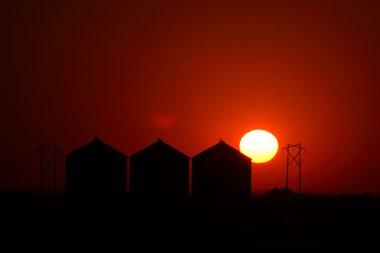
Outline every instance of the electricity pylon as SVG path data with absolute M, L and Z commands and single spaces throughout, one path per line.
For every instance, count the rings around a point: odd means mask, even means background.
M 45 184 L 45 173 L 48 171 L 52 171 L 54 178 L 53 177 L 54 183 L 54 192 L 57 192 L 57 156 L 58 152 L 61 152 L 61 150 L 57 148 L 57 144 L 49 145 L 41 144 L 38 150 L 37 148 L 38 153 L 39 151 L 40 157 L 40 192 L 43 192 Z
M 304 149 L 305 151 L 305 148 L 301 147 L 301 143 L 297 144 L 287 144 L 287 147 L 283 148 L 284 151 L 284 148 L 287 152 L 287 157 L 286 176 L 285 189 L 288 189 L 288 176 L 289 168 L 292 163 L 296 163 L 298 167 L 299 173 L 299 183 L 298 181 L 299 187 L 299 194 L 301 194 L 301 154 Z

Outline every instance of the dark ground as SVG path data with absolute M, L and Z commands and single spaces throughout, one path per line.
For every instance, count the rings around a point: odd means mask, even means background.
M 4 247 L 54 250 L 59 249 L 100 249 L 121 248 L 130 251 L 167 252 L 207 252 L 211 249 L 233 252 L 342 252 L 346 250 L 364 252 L 379 252 L 380 248 L 380 198 L 366 195 L 333 197 L 305 195 L 279 199 L 257 196 L 248 201 L 234 203 L 187 200 L 174 202 L 170 201 L 138 201 L 127 197 L 118 199 L 96 200 L 73 199 L 63 195 L 9 194 L 1 194 L 0 214 L 1 246 Z

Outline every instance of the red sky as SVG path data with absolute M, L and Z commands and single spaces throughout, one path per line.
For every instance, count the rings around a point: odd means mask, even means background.
M 305 1 L 152 1 L 8 1 L 0 2 L 0 65 L 0 109 L 1 115 L 0 138 L 0 190 L 38 190 L 39 162 L 34 150 L 41 143 L 57 143 L 64 153 L 60 158 L 60 169 L 62 175 L 64 155 L 98 136 L 129 156 L 160 138 L 192 157 L 222 139 L 237 148 L 244 133 L 253 129 L 265 129 L 277 136 L 281 148 L 288 143 L 302 143 L 307 150 L 303 157 L 303 188 L 304 192 L 335 194 L 368 192 L 380 195 L 380 132 L 380 84 L 380 3 L 376 1 L 351 1 L 347 0 Z M 284 187 L 286 155 L 279 152 L 271 162 L 253 167 L 253 192 L 265 192 L 275 186 Z M 296 189 L 296 176 L 291 174 L 291 186 Z

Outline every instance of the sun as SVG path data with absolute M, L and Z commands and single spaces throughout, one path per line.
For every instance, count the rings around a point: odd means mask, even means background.
M 242 138 L 240 142 L 240 151 L 247 156 L 251 158 L 253 163 L 264 163 L 270 161 L 276 154 L 278 150 L 278 142 L 275 136 L 269 132 L 264 130 L 254 130 L 245 134 Z

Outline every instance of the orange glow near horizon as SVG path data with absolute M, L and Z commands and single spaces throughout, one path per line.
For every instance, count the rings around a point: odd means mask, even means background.
M 268 132 L 264 130 L 254 130 L 245 134 L 242 138 L 240 142 L 240 151 L 244 154 L 251 158 L 253 163 L 264 163 L 270 161 L 276 154 L 278 150 L 278 142 L 275 136 Z

